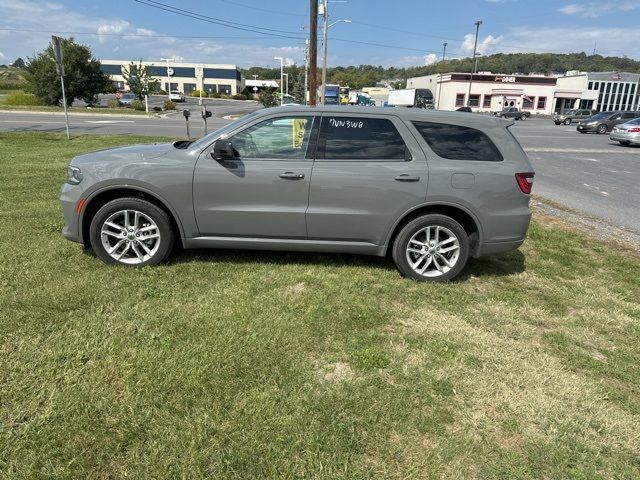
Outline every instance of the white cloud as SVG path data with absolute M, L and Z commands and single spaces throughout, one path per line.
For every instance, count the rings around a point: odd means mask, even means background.
M 423 57 L 424 59 L 424 65 L 429 66 L 427 65 L 431 65 L 438 62 L 438 57 L 436 54 L 432 53 Z
M 493 53 L 497 46 L 503 40 L 503 36 L 494 37 L 493 35 L 487 35 L 484 39 L 480 38 L 477 45 L 476 52 L 485 55 L 489 53 Z M 472 56 L 474 50 L 475 34 L 470 33 L 465 35 L 464 39 L 459 48 L 459 53 L 462 55 Z
M 186 61 L 213 63 L 229 63 L 244 66 L 275 64 L 274 56 L 283 56 L 287 65 L 303 62 L 303 46 L 290 47 L 268 46 L 273 39 L 266 38 L 259 44 L 232 43 L 234 40 L 202 39 L 189 39 L 166 36 L 153 30 L 132 24 L 128 21 L 117 17 L 102 17 L 85 14 L 76 10 L 68 9 L 61 4 L 34 0 L 0 0 L 0 27 L 12 29 L 49 31 L 58 32 L 72 31 L 85 32 L 95 32 L 96 35 L 64 35 L 74 36 L 77 40 L 90 46 L 94 55 L 99 58 L 113 58 L 114 54 L 124 60 L 152 60 L 164 57 L 172 57 Z M 51 33 L 27 32 L 0 30 L 0 45 L 3 45 L 3 53 L 9 57 L 30 56 L 44 49 L 50 41 Z
M 595 18 L 609 12 L 628 12 L 640 8 L 640 0 L 618 0 L 616 1 L 604 1 L 594 2 L 594 1 L 569 4 L 558 9 L 557 11 L 569 15 L 576 15 L 587 18 Z
M 572 27 L 568 36 L 566 27 L 535 27 L 519 26 L 511 29 L 505 36 L 499 47 L 498 51 L 508 53 L 527 52 L 542 52 L 546 51 L 562 53 L 579 52 L 592 52 L 595 43 L 597 42 L 597 53 L 604 55 L 637 57 L 637 50 L 628 47 L 640 43 L 640 29 L 633 27 L 604 28 Z

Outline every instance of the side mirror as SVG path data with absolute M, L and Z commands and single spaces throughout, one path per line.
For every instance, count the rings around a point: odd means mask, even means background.
M 226 160 L 234 158 L 234 151 L 230 140 L 219 139 L 215 142 L 213 146 L 213 150 L 211 154 L 212 158 L 216 160 Z

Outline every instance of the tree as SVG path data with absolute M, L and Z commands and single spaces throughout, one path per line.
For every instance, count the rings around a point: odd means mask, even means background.
M 143 65 L 141 60 L 137 66 L 132 62 L 127 69 L 127 67 L 122 67 L 122 76 L 128 85 L 131 92 L 137 95 L 140 100 L 143 100 L 145 96 L 157 91 L 160 89 L 160 82 L 152 77 L 149 72 L 148 67 Z
M 113 92 L 113 85 L 109 77 L 101 71 L 101 66 L 99 61 L 93 57 L 88 46 L 76 43 L 71 39 L 63 39 L 62 46 L 64 60 L 66 100 L 69 107 L 75 98 L 79 98 L 90 104 L 94 104 L 97 94 Z M 62 93 L 59 76 L 57 72 L 52 48 L 50 44 L 47 48 L 29 60 L 25 70 L 25 76 L 27 81 L 26 90 L 36 96 L 44 105 L 59 105 L 62 98 Z
M 270 89 L 264 89 L 259 95 L 258 101 L 266 108 L 273 107 L 277 105 L 279 101 L 274 92 Z
M 301 70 L 295 78 L 295 82 L 291 90 L 291 95 L 295 98 L 296 102 L 303 104 L 305 103 L 305 93 L 304 70 Z
M 11 65 L 11 67 L 16 68 L 24 68 L 26 65 L 24 60 L 20 57 L 18 57 Z

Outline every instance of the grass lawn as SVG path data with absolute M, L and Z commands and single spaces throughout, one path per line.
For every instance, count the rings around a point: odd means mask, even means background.
M 154 139 L 130 136 L 77 136 L 69 142 L 61 134 L 0 134 L 0 478 L 384 478 L 575 479 L 640 477 L 640 262 L 578 234 L 536 220 L 521 251 L 470 262 L 465 278 L 456 284 L 418 284 L 401 278 L 388 260 L 353 256 L 226 251 L 182 252 L 165 266 L 137 269 L 108 267 L 59 235 L 62 224 L 57 198 L 69 158 L 83 151 Z
M 90 108 L 90 109 L 83 107 L 68 107 L 68 113 L 77 113 L 100 114 L 104 113 L 130 115 L 147 115 L 146 111 L 139 111 L 132 108 Z M 64 113 L 64 109 L 62 107 L 52 106 L 23 106 L 7 105 L 0 101 L 0 110 L 23 111 L 46 112 L 53 112 Z M 151 108 L 150 106 L 150 114 L 154 114 Z

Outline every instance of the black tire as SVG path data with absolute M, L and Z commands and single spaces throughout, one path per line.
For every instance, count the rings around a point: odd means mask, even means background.
M 527 118 L 527 116 L 526 115 L 522 115 L 520 118 L 520 120 L 526 120 Z
M 463 227 L 455 220 L 450 217 L 439 214 L 429 214 L 417 218 L 405 225 L 399 233 L 396 238 L 392 248 L 392 257 L 399 271 L 403 276 L 418 281 L 445 282 L 455 278 L 463 269 L 467 262 L 469 254 L 469 239 L 467 234 Z M 458 257 L 456 263 L 448 271 L 437 276 L 432 277 L 420 274 L 411 267 L 407 258 L 407 250 L 409 242 L 415 234 L 428 227 L 439 227 L 437 226 L 446 228 L 454 234 L 458 241 L 459 245 Z
M 623 146 L 628 146 L 630 145 L 630 141 L 621 141 L 623 140 L 619 141 L 619 143 Z
M 565 119 L 563 123 L 565 124 L 563 125 L 570 125 L 571 123 L 571 119 Z
M 604 124 L 602 124 L 598 126 L 596 131 L 597 131 L 598 134 L 606 134 L 608 129 L 607 130 L 607 126 Z
M 166 212 L 151 202 L 139 198 L 123 197 L 109 202 L 100 208 L 92 219 L 89 232 L 91 246 L 97 257 L 107 264 L 113 264 L 140 267 L 147 265 L 155 265 L 165 260 L 173 249 L 175 237 L 170 218 Z M 103 245 L 101 233 L 102 227 L 109 217 L 122 210 L 134 210 L 140 212 L 150 218 L 157 226 L 159 237 L 159 245 L 151 257 L 139 263 L 132 264 L 119 261 L 108 253 Z

